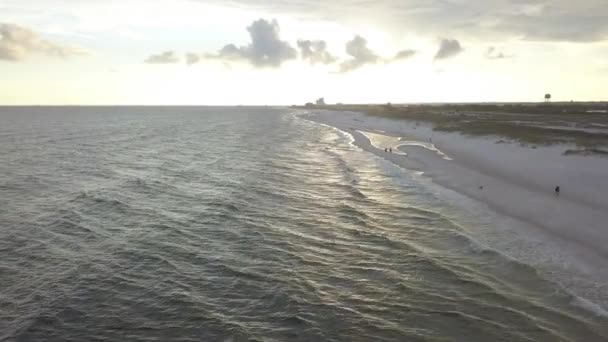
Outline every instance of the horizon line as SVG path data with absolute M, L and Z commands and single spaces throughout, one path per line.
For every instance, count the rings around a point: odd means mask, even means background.
M 0 107 L 295 107 L 304 107 L 306 103 L 302 104 L 210 104 L 0 104 Z M 328 107 L 335 106 L 350 106 L 357 105 L 362 106 L 385 105 L 389 104 L 394 105 L 441 105 L 494 104 L 498 105 L 503 104 L 590 104 L 608 104 L 608 100 L 590 100 L 588 101 L 553 101 L 549 102 L 539 101 L 485 101 L 441 102 L 437 101 L 421 102 L 380 102 L 358 103 L 331 103 L 323 105 Z

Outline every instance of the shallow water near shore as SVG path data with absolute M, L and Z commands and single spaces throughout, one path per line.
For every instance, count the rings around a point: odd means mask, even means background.
M 470 226 L 487 224 L 465 214 L 420 183 L 418 176 L 354 146 L 349 134 L 296 117 L 294 112 L 279 108 L 0 108 L 0 341 L 71 341 L 94 340 L 150 341 L 286 341 L 602 341 L 608 338 L 608 319 L 574 303 L 576 299 L 542 276 L 537 270 L 484 246 L 471 233 Z

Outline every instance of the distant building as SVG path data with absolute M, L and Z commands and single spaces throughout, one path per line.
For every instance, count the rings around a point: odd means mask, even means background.
M 319 106 L 325 106 L 326 104 L 324 98 L 320 98 L 316 100 L 316 105 Z
M 314 107 L 315 105 L 313 103 L 309 102 L 305 104 L 305 107 L 310 108 Z

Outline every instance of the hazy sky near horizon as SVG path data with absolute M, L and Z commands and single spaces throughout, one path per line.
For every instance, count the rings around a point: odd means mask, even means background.
M 570 101 L 608 100 L 608 6 L 605 0 L 332 0 L 227 0 L 0 0 L 0 104 L 202 104 L 217 105 L 302 103 L 323 96 L 330 102 L 360 103 L 381 102 L 540 101 L 545 93 L 552 93 L 555 100 Z

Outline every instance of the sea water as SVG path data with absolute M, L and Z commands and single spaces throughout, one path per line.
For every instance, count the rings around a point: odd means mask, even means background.
M 349 134 L 298 117 L 292 109 L 261 107 L 5 107 L 0 109 L 0 341 L 570 341 L 602 341 L 608 339 L 608 319 L 572 302 L 574 298 L 529 265 L 515 261 L 480 244 L 469 228 L 484 224 L 458 211 L 452 204 L 423 183 L 418 175 L 355 147 Z

